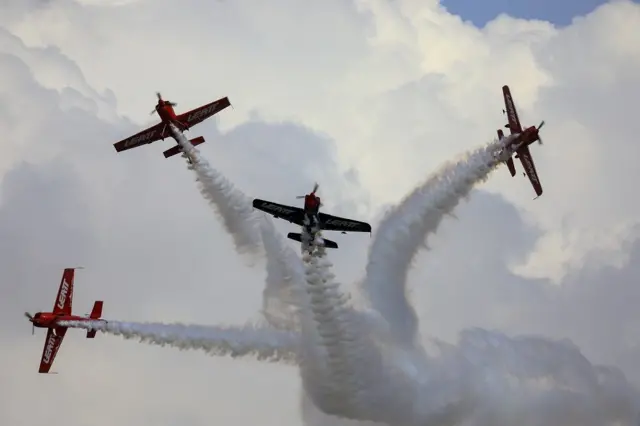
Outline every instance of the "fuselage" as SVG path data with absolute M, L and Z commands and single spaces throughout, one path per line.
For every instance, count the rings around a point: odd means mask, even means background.
M 539 131 L 534 125 L 523 130 L 523 132 L 519 134 L 511 141 L 506 146 L 511 148 L 512 152 L 517 152 L 520 148 L 531 145 L 533 143 L 539 140 Z M 501 135 L 501 131 L 499 131 L 499 135 Z
M 172 105 L 166 102 L 162 101 L 156 105 L 156 110 L 159 116 L 163 122 L 168 123 L 177 121 L 177 117 Z
M 189 126 L 185 123 L 180 121 L 173 108 L 172 103 L 163 100 L 158 102 L 155 108 L 157 112 L 163 123 L 168 124 L 172 123 L 176 126 L 182 131 L 188 130 Z
M 64 321 L 96 321 L 85 317 L 74 315 L 58 314 L 50 312 L 39 312 L 34 315 L 32 322 L 35 327 L 40 328 L 53 328 L 57 327 L 59 322 Z
M 527 146 L 539 140 L 539 133 L 538 129 L 534 126 L 531 126 L 523 131 L 521 138 L 521 139 Z

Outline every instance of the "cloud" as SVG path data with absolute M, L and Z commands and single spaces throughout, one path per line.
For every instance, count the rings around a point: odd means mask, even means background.
M 637 382 L 640 372 L 640 365 L 631 360 L 638 347 L 637 325 L 640 320 L 632 301 L 637 298 L 637 259 L 640 247 L 636 229 L 632 240 L 623 249 L 628 259 L 617 267 L 603 267 L 596 263 L 568 277 L 558 286 L 547 280 L 521 278 L 509 270 L 508 261 L 516 262 L 532 248 L 541 231 L 523 222 L 516 209 L 503 198 L 489 193 L 479 192 L 457 211 L 457 219 L 449 219 L 431 242 L 431 250 L 421 256 L 413 273 L 414 291 L 417 309 L 422 319 L 422 331 L 426 338 L 436 336 L 453 340 L 460 329 L 475 327 L 504 330 L 512 334 L 536 334 L 560 339 L 570 337 L 592 362 L 620 366 L 630 378 Z
M 637 179 L 634 106 L 639 94 L 640 45 L 633 30 L 640 22 L 640 7 L 628 1 L 609 3 L 561 30 L 546 22 L 499 17 L 479 30 L 430 2 L 373 0 L 277 3 L 184 1 L 179 8 L 167 1 L 104 5 L 59 0 L 46 3 L 9 2 L 0 17 L 0 129 L 3 133 L 1 222 L 2 288 L 3 347 L 10 347 L 1 369 L 2 419 L 9 423 L 42 421 L 47 410 L 79 403 L 66 419 L 71 426 L 93 419 L 163 424 L 221 421 L 299 424 L 298 380 L 293 369 L 225 360 L 138 345 L 102 336 L 89 343 L 80 332 L 68 337 L 56 362 L 59 381 L 44 383 L 34 373 L 41 348 L 41 333 L 31 340 L 21 312 L 49 307 L 62 267 L 82 264 L 88 268 L 77 275 L 76 306 L 88 310 L 95 298 L 105 299 L 105 316 L 125 320 L 175 320 L 204 323 L 241 323 L 258 312 L 265 273 L 262 267 L 247 268 L 233 252 L 231 241 L 195 189 L 192 176 L 178 158 L 165 161 L 156 145 L 117 155 L 110 144 L 146 125 L 156 89 L 186 109 L 228 94 L 235 108 L 192 130 L 208 139 L 201 151 L 212 164 L 250 195 L 287 203 L 319 181 L 326 207 L 337 214 L 374 219 L 383 205 L 398 200 L 435 167 L 460 152 L 491 139 L 502 124 L 500 85 L 510 84 L 524 124 L 535 124 L 545 118 L 544 147 L 531 147 L 546 194 L 532 203 L 530 184 L 499 169 L 485 187 L 491 194 L 476 192 L 420 258 L 410 278 L 423 334 L 452 340 L 462 327 L 478 326 L 572 338 L 591 359 L 620 365 L 628 376 L 638 381 L 635 300 L 638 204 L 633 196 Z M 331 254 L 340 280 L 348 284 L 362 275 L 368 239 L 357 236 L 339 236 L 340 252 Z M 41 415 L 30 409 L 35 388 L 49 396 Z M 278 399 L 264 405 L 264 394 Z M 276 223 L 286 233 L 290 224 Z

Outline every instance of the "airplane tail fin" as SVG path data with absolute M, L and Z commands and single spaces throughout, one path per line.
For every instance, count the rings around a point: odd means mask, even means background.
M 103 301 L 95 301 L 94 305 L 89 317 L 91 319 L 100 319 L 102 315 L 103 303 Z M 87 333 L 86 338 L 94 338 L 96 334 L 96 330 L 88 330 Z
M 168 158 L 181 153 L 182 152 L 182 148 L 178 143 L 177 145 L 163 152 L 165 158 Z M 190 140 L 190 141 L 193 146 L 196 146 L 205 142 L 204 136 L 200 136 L 195 138 Z
M 512 158 L 510 157 L 506 162 L 507 166 L 512 177 L 516 175 L 515 166 Z M 504 136 L 504 132 L 500 129 L 497 130 L 498 138 L 500 141 Z
M 323 238 L 325 247 L 328 248 L 338 249 L 338 244 L 334 241 Z M 302 242 L 302 237 L 300 233 L 294 233 L 292 232 L 287 234 L 287 238 L 300 242 Z

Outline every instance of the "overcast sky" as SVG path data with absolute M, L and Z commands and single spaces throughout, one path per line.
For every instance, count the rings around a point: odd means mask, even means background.
M 5 0 L 0 7 L 0 127 L 3 150 L 0 160 L 0 295 L 0 424 L 14 426 L 44 423 L 72 426 L 127 424 L 160 426 L 228 424 L 301 425 L 298 372 L 293 368 L 148 346 L 105 335 L 86 341 L 83 332 L 70 330 L 56 360 L 53 377 L 36 374 L 44 340 L 43 329 L 32 336 L 23 312 L 51 309 L 63 267 L 86 266 L 76 274 L 74 313 L 85 314 L 97 298 L 105 301 L 104 317 L 121 320 L 238 324 L 258 318 L 265 275 L 264 262 L 251 265 L 234 253 L 232 241 L 196 188 L 193 175 L 178 156 L 166 161 L 161 152 L 172 145 L 168 140 L 117 155 L 111 144 L 155 122 L 149 115 L 159 90 L 183 111 L 228 95 L 234 107 L 193 129 L 188 136 L 204 135 L 208 142 L 199 147 L 206 158 L 248 195 L 291 204 L 318 180 L 326 211 L 376 223 L 385 205 L 395 203 L 446 160 L 493 139 L 504 122 L 500 86 L 509 84 L 524 125 L 547 123 L 541 134 L 546 145 L 531 147 L 545 193 L 537 200 L 518 162 L 516 179 L 501 166 L 430 242 L 431 250 L 421 255 L 411 275 L 413 301 L 420 316 L 422 335 L 455 341 L 460 330 L 474 326 L 500 329 L 511 334 L 532 333 L 573 340 L 593 362 L 618 365 L 633 381 L 640 384 L 640 268 L 640 209 L 636 182 L 640 180 L 637 107 L 640 91 L 640 5 L 627 1 L 613 1 L 566 25 L 500 16 L 479 29 L 472 25 L 473 11 L 450 9 L 468 16 L 453 16 L 433 0 L 279 0 L 275 1 L 143 0 Z M 349 286 L 363 274 L 370 237 L 337 234 L 341 249 L 331 254 L 339 280 Z M 276 224 L 283 233 L 294 230 L 288 223 Z

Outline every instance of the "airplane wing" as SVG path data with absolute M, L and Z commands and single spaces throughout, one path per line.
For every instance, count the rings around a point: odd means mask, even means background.
M 191 127 L 199 123 L 216 114 L 231 105 L 228 96 L 215 101 L 179 115 L 178 120 L 186 123 L 190 127 Z
M 258 199 L 253 199 L 253 207 L 264 212 L 271 214 L 276 218 L 280 218 L 301 226 L 303 225 L 304 216 L 304 212 L 302 208 L 279 204 L 264 200 Z
M 134 135 L 120 141 L 114 144 L 114 147 L 117 152 L 120 152 L 134 148 L 160 140 L 169 136 L 168 126 L 166 126 L 161 122 L 156 125 L 142 131 Z
M 520 133 L 522 132 L 522 129 L 509 87 L 506 85 L 502 87 L 502 88 L 506 111 L 508 119 L 508 127 L 510 130 L 511 134 Z
M 319 219 L 322 224 L 322 229 L 329 231 L 356 232 L 367 232 L 371 233 L 372 229 L 370 224 L 367 223 L 344 218 L 323 213 L 318 214 Z
M 53 363 L 67 330 L 67 328 L 62 328 L 54 329 L 50 328 L 47 333 L 39 369 L 39 373 L 48 373 Z
M 526 145 L 519 149 L 517 154 L 520 159 L 524 169 L 537 195 L 540 196 L 543 192 L 543 190 L 540 182 L 538 176 L 532 156 L 528 147 Z
M 58 314 L 71 315 L 72 311 L 72 307 L 74 286 L 74 281 L 75 269 L 71 268 L 66 268 L 63 273 L 59 288 L 53 309 L 53 313 Z

